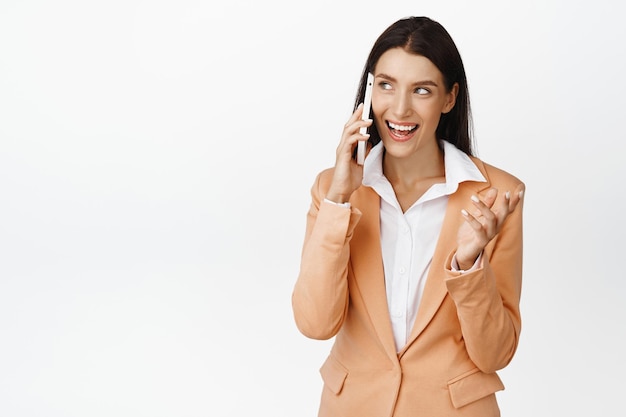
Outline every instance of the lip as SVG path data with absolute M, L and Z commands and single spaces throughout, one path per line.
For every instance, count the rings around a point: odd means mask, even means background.
M 401 143 L 406 142 L 413 138 L 415 134 L 419 129 L 420 125 L 416 123 L 406 123 L 391 121 L 387 121 L 385 124 L 387 128 L 387 131 L 390 137 L 393 141 Z M 407 135 L 397 136 L 399 135 L 394 134 L 394 130 L 390 127 L 389 123 L 393 123 L 394 125 L 401 126 L 416 126 L 416 128 Z

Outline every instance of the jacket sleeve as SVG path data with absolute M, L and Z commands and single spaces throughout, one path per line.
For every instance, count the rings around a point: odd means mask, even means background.
M 509 215 L 499 233 L 488 245 L 483 253 L 483 265 L 476 270 L 462 274 L 450 270 L 450 265 L 453 254 L 450 254 L 446 262 L 447 278 L 446 283 L 449 294 L 455 302 L 463 336 L 469 356 L 479 369 L 486 373 L 494 372 L 505 367 L 511 360 L 517 348 L 521 329 L 520 301 L 522 278 L 522 220 L 523 198 L 514 212 Z
M 348 308 L 348 282 L 347 278 L 350 253 L 350 239 L 361 214 L 356 208 L 342 207 L 323 201 L 332 174 L 328 170 L 318 176 L 311 190 L 312 201 L 307 217 L 306 231 L 302 253 L 300 271 L 292 295 L 292 305 L 295 321 L 298 328 L 305 336 L 315 339 L 330 339 L 340 330 Z

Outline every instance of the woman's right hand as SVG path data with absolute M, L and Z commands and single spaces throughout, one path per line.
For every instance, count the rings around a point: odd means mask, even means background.
M 327 199 L 336 203 L 344 203 L 348 201 L 352 193 L 361 185 L 363 176 L 363 166 L 357 164 L 352 156 L 358 141 L 369 139 L 369 134 L 361 135 L 359 131 L 361 127 L 369 127 L 372 123 L 372 119 L 364 120 L 361 119 L 364 104 L 360 104 L 345 125 L 341 139 L 336 151 L 336 160 L 334 174 L 330 187 L 326 196 Z

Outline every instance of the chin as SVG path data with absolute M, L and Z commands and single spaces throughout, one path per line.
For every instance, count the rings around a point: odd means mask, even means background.
M 416 152 L 416 148 L 413 146 L 407 146 L 406 147 L 407 143 L 401 144 L 391 141 L 391 143 L 387 142 L 382 142 L 385 149 L 385 153 L 390 156 L 394 158 L 398 158 L 399 159 L 408 157 L 412 155 Z

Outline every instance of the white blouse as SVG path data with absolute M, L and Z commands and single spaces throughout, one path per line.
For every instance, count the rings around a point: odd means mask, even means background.
M 363 185 L 371 187 L 381 198 L 380 207 L 381 244 L 388 304 L 397 352 L 401 351 L 407 341 L 416 318 L 426 279 L 430 267 L 444 217 L 449 196 L 457 190 L 459 184 L 464 181 L 473 181 L 486 182 L 485 178 L 468 156 L 447 141 L 442 141 L 443 145 L 446 183 L 435 184 L 420 197 L 407 211 L 403 213 L 391 184 L 383 174 L 382 166 L 383 156 L 382 142 L 376 145 L 365 159 Z

